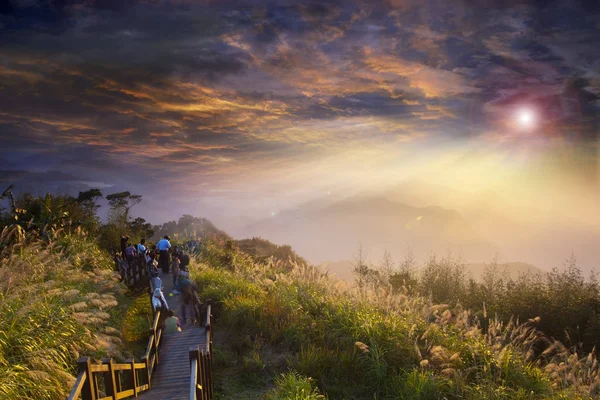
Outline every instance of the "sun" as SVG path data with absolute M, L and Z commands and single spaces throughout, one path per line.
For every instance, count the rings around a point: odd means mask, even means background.
M 532 128 L 535 124 L 536 120 L 536 116 L 533 110 L 526 108 L 519 108 L 516 113 L 516 121 L 519 127 L 525 129 Z

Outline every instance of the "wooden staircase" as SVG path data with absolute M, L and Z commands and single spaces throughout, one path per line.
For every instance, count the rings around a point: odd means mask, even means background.
M 206 337 L 204 328 L 196 327 L 189 329 L 185 329 L 179 332 L 163 336 L 164 341 L 161 350 L 159 363 L 152 379 L 152 388 L 138 397 L 144 400 L 183 399 L 190 400 L 190 370 L 189 349 L 193 346 L 206 347 Z
M 200 314 L 200 301 L 196 294 L 194 304 L 185 309 L 188 322 L 181 330 L 174 333 L 164 334 L 159 324 L 161 320 L 159 311 L 155 316 L 146 353 L 141 362 L 130 360 L 123 364 L 116 364 L 110 359 L 104 360 L 103 364 L 93 364 L 88 357 L 83 357 L 78 361 L 79 372 L 78 377 L 67 400 L 74 400 L 80 398 L 84 400 L 116 400 L 131 397 L 139 397 L 145 400 L 188 399 L 212 400 L 213 396 L 212 378 L 211 319 L 211 306 L 207 307 L 206 314 Z M 165 296 L 169 307 L 183 323 L 181 313 L 182 295 L 176 294 L 171 295 L 173 289 L 172 276 L 161 272 L 160 276 Z M 136 279 L 143 280 L 144 276 L 141 273 L 134 275 Z M 153 289 L 151 284 L 149 290 L 152 297 Z

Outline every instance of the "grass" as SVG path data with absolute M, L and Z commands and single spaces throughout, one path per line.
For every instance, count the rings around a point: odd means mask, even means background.
M 227 344 L 214 346 L 235 359 L 217 367 L 218 375 L 230 379 L 233 374 L 241 392 L 254 383 L 275 385 L 271 392 L 255 398 L 312 398 L 306 387 L 306 379 L 325 397 L 331 399 L 453 399 L 504 398 L 527 399 L 592 398 L 599 395 L 597 362 L 593 356 L 583 357 L 560 347 L 537 332 L 535 320 L 524 323 L 490 320 L 485 333 L 471 311 L 442 304 L 433 304 L 429 298 L 385 291 L 359 289 L 332 280 L 310 267 L 296 265 L 291 269 L 276 262 L 258 263 L 234 247 L 205 242 L 199 263 L 192 264 L 192 272 L 200 287 L 200 297 L 213 300 L 217 331 L 228 332 Z M 540 357 L 541 350 L 553 347 L 552 352 Z M 237 398 L 229 386 L 226 398 Z M 288 390 L 290 386 L 304 390 L 303 394 Z M 227 381 L 219 380 L 220 387 L 227 387 Z M 284 379 L 280 375 L 295 371 Z
M 54 232 L 54 240 L 48 243 L 30 234 L 16 235 L 15 228 L 7 227 L 0 236 L 0 243 L 13 243 L 2 248 L 2 257 L 0 263 L 0 366 L 0 399 L 65 399 L 74 381 L 77 359 L 82 355 L 89 355 L 95 358 L 111 356 L 118 360 L 123 360 L 128 357 L 123 345 L 119 329 L 125 304 L 123 300 L 124 289 L 112 270 L 113 263 L 108 255 L 100 251 L 94 242 L 81 232 Z

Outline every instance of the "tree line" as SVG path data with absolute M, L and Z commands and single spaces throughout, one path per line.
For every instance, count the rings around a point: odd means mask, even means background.
M 460 305 L 467 309 L 473 310 L 484 328 L 490 319 L 497 317 L 506 322 L 513 318 L 519 318 L 522 322 L 539 317 L 536 321 L 538 329 L 547 336 L 558 340 L 578 350 L 589 352 L 600 344 L 600 285 L 595 271 L 586 277 L 573 255 L 564 261 L 562 268 L 555 268 L 545 273 L 522 273 L 515 279 L 506 274 L 496 258 L 487 264 L 482 279 L 478 282 L 469 275 L 465 263 L 460 258 L 449 255 L 445 257 L 432 256 L 422 265 L 418 265 L 410 252 L 397 263 L 386 250 L 380 262 L 374 265 L 367 262 L 361 248 L 355 258 L 353 271 L 357 286 L 412 295 L 429 296 L 433 304 Z

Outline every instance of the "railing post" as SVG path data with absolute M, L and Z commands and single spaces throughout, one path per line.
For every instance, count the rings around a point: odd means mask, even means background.
M 148 357 L 144 356 L 143 356 L 141 360 L 145 365 L 145 370 L 146 374 L 145 377 L 148 388 L 149 390 L 151 387 L 151 375 L 152 371 L 150 369 L 150 362 Z
M 113 400 L 118 400 L 118 391 L 119 391 L 117 387 L 115 374 L 114 367 L 114 361 L 110 358 L 102 358 L 102 364 L 108 366 L 108 372 L 104 372 L 104 379 L 106 391 L 107 396 L 111 396 Z
M 210 352 L 206 354 L 207 380 L 207 398 L 211 400 L 213 399 L 213 389 L 212 368 L 212 355 Z
M 199 376 L 198 372 L 199 366 L 198 352 L 198 348 L 190 347 L 189 351 L 190 373 L 190 400 L 196 400 L 198 396 L 198 384 Z
M 202 371 L 201 376 L 202 374 L 202 399 L 204 400 L 208 400 L 210 399 L 209 395 L 208 382 L 209 381 L 208 376 L 207 358 L 205 353 L 204 352 L 200 352 Z
M 156 365 L 158 362 L 158 349 L 156 343 L 156 335 L 153 327 L 149 329 L 149 334 L 151 338 L 151 343 L 150 350 L 148 353 L 151 361 L 153 353 L 154 353 L 154 364 Z M 152 371 L 148 372 L 151 373 Z
M 86 376 L 86 380 L 83 386 L 81 394 L 83 400 L 96 400 L 95 382 L 93 378 L 93 374 L 91 370 L 91 361 L 89 357 L 81 357 L 78 361 L 78 372 L 85 372 Z
M 138 388 L 137 390 L 138 384 L 138 379 L 137 374 L 135 368 L 135 360 L 133 359 L 129 359 L 125 361 L 125 363 L 130 365 L 131 366 L 132 378 L 134 397 L 138 397 Z

